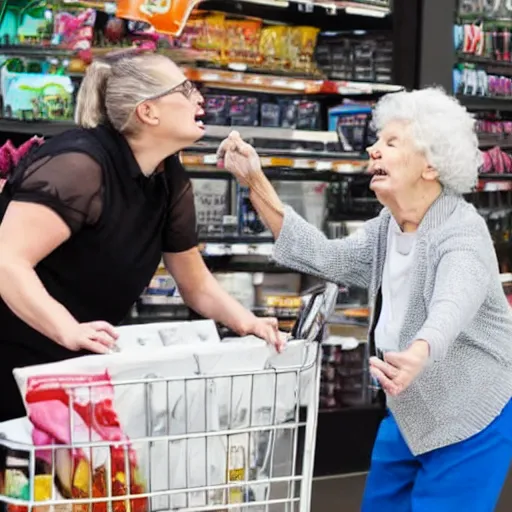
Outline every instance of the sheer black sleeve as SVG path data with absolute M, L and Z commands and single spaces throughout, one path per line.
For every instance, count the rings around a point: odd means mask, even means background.
M 44 205 L 55 211 L 66 223 L 74 234 L 85 225 L 93 225 L 98 221 L 102 210 L 103 175 L 101 167 L 94 159 L 82 153 L 73 152 L 51 156 L 47 156 L 37 160 L 30 164 L 16 181 L 11 192 L 12 200 L 30 202 Z
M 163 251 L 173 253 L 185 251 L 197 246 L 198 242 L 196 222 L 196 216 L 192 184 L 188 175 L 176 155 L 166 160 L 165 167 L 165 177 L 169 193 L 167 215 L 163 233 Z

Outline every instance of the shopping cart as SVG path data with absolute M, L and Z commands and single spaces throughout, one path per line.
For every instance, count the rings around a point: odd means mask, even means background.
M 133 381 L 113 382 L 113 386 L 135 395 L 144 389 L 145 412 L 138 423 L 145 435 L 112 442 L 95 440 L 90 432 L 88 441 L 74 439 L 76 415 L 69 414 L 70 444 L 32 445 L 4 437 L 0 441 L 1 499 L 5 512 L 148 512 L 184 510 L 197 512 L 239 510 L 309 512 L 315 450 L 320 373 L 319 368 L 324 327 L 335 306 L 338 290 L 335 285 L 328 284 L 311 293 L 300 314 L 292 333 L 291 346 L 301 346 L 301 360 L 297 365 L 271 366 L 260 371 L 231 374 L 201 375 L 200 371 L 190 377 L 162 378 L 154 377 Z M 175 412 L 167 407 L 163 414 L 154 414 L 154 400 L 165 395 L 165 403 L 169 404 L 168 395 L 179 388 L 184 398 L 185 412 L 179 428 L 174 427 Z M 91 398 L 95 392 L 95 384 L 87 388 L 68 385 L 69 411 L 87 395 Z M 202 428 L 189 428 L 188 416 L 198 399 L 204 406 Z M 278 408 L 283 393 L 293 397 L 293 406 Z M 12 488 L 25 484 L 25 491 L 13 497 Z M 81 413 L 95 413 L 92 409 Z

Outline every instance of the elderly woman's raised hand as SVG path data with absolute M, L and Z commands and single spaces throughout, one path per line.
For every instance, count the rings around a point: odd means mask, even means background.
M 262 171 L 260 159 L 255 149 L 249 144 L 243 140 L 237 131 L 233 131 L 220 145 L 217 152 L 217 160 L 219 165 L 232 173 L 239 182 L 245 186 L 250 186 L 252 179 Z
M 411 384 L 423 371 L 427 363 L 429 356 L 429 347 L 428 343 L 422 340 L 417 340 L 411 344 L 409 348 L 402 352 L 389 352 L 385 354 L 384 361 L 373 356 L 370 360 L 370 371 L 373 377 L 377 379 L 385 392 L 392 396 L 397 396 L 408 388 Z

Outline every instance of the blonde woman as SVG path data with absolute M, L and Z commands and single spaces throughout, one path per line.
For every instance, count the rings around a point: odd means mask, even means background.
M 217 320 L 240 334 L 252 333 L 280 347 L 276 319 L 258 319 L 222 290 L 205 265 L 198 250 L 193 195 L 191 183 L 176 154 L 203 136 L 203 98 L 173 62 L 160 55 L 120 54 L 91 64 L 82 83 L 77 99 L 76 120 L 78 127 L 51 139 L 30 154 L 27 160 L 12 173 L 2 193 L 3 215 L 0 227 L 0 341 L 2 352 L 0 360 L 0 422 L 24 415 L 24 408 L 12 376 L 12 368 L 66 359 L 82 353 L 105 353 L 114 345 L 117 335 L 114 326 L 123 320 L 153 275 L 162 257 L 168 269 L 175 279 L 186 303 L 203 316 Z

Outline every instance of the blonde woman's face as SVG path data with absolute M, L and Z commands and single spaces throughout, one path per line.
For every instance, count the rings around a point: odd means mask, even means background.
M 201 119 L 205 113 L 203 108 L 204 100 L 199 92 L 174 63 L 169 61 L 161 68 L 162 76 L 162 82 L 169 86 L 169 93 L 155 100 L 155 105 L 158 109 L 160 115 L 159 122 L 159 130 L 162 136 L 182 142 L 185 146 L 194 143 L 204 135 L 204 127 Z

